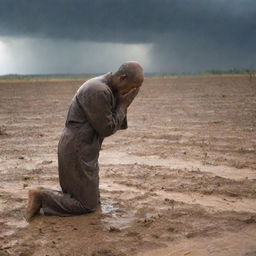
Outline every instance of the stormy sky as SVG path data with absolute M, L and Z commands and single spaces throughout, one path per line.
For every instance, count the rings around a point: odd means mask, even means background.
M 15 73 L 25 74 L 46 73 L 97 73 L 113 71 L 123 62 L 130 60 L 137 60 L 143 65 L 146 72 L 173 73 L 192 72 L 201 72 L 211 69 L 256 68 L 256 0 L 89 0 L 0 0 L 0 74 Z

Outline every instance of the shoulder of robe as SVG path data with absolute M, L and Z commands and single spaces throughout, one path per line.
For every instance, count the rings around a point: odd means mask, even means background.
M 112 92 L 108 85 L 96 78 L 94 78 L 87 81 L 79 88 L 77 92 L 77 96 L 96 96 L 100 94 L 103 94 L 107 96 L 112 96 Z

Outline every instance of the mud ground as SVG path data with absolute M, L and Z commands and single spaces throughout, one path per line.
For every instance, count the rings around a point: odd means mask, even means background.
M 105 139 L 100 158 L 100 184 L 102 205 L 97 212 L 87 215 L 63 218 L 40 215 L 29 224 L 23 218 L 28 189 L 39 186 L 58 189 L 57 162 L 57 145 L 64 123 L 70 100 L 84 80 L 44 80 L 0 81 L 0 88 L 0 235 L 0 255 L 41 256 L 79 255 L 100 256 L 126 256 L 135 255 L 148 256 L 177 255 L 200 256 L 205 255 L 224 256 L 256 256 L 256 80 L 251 81 L 245 76 L 205 76 L 200 77 L 177 77 L 147 78 L 140 93 L 131 107 L 128 114 L 129 128 Z

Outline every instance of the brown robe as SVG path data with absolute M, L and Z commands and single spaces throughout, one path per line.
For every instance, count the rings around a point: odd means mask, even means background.
M 116 107 L 116 98 L 107 83 L 112 73 L 109 73 L 89 80 L 80 87 L 73 98 L 69 109 L 65 126 L 58 145 L 58 159 L 59 181 L 63 192 L 43 189 L 42 206 L 45 214 L 64 216 L 87 213 L 95 210 L 99 202 L 99 168 L 98 161 L 99 153 L 104 137 L 110 136 L 118 130 L 127 128 L 127 120 L 124 112 Z

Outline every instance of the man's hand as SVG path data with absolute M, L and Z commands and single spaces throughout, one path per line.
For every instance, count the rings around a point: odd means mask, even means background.
M 139 88 L 134 88 L 128 92 L 122 92 L 122 91 L 118 93 L 118 102 L 119 106 L 126 108 L 130 107 L 129 106 L 137 95 L 139 91 Z

